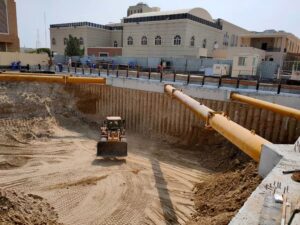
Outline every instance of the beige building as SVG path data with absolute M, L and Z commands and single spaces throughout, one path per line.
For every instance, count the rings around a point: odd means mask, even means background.
M 291 55 L 300 55 L 300 39 L 294 35 L 283 31 L 268 30 L 263 32 L 252 32 L 242 36 L 241 39 L 241 47 L 251 47 L 263 50 L 267 53 L 265 59 L 269 61 L 274 61 L 281 65 L 285 59 Z
M 238 54 L 233 57 L 232 72 L 231 76 L 233 77 L 237 77 L 241 75 L 254 76 L 258 75 L 257 74 L 258 67 L 262 60 L 261 55 L 252 53 L 249 54 L 245 53 L 241 53 L 239 54 Z
M 16 52 L 20 50 L 20 46 L 19 42 L 17 26 L 16 4 L 14 0 L 0 0 L 0 51 L 5 52 Z
M 59 54 L 64 54 L 65 49 L 69 35 L 76 37 L 80 40 L 81 48 L 85 50 L 85 54 L 87 54 L 87 49 L 90 47 L 118 47 L 122 46 L 122 26 L 119 26 L 119 24 L 101 25 L 93 23 L 87 22 L 81 22 L 77 23 L 55 24 L 50 26 L 51 50 Z
M 265 59 L 266 55 L 266 51 L 257 48 L 251 47 L 229 47 L 225 49 L 223 48 L 217 49 L 213 51 L 213 58 L 218 59 L 224 59 L 233 60 L 234 57 L 240 55 L 240 54 L 253 55 L 259 55 L 261 59 Z
M 127 11 L 127 16 L 129 16 L 133 14 L 139 13 L 156 12 L 160 11 L 160 8 L 158 7 L 150 7 L 146 4 L 141 2 L 139 3 L 138 4 L 134 6 L 130 6 Z
M 231 45 L 236 47 L 239 43 L 239 36 L 247 34 L 248 31 L 221 19 L 214 20 L 208 12 L 201 8 L 196 8 L 192 9 L 161 12 L 141 13 L 132 15 L 123 20 L 123 56 L 130 56 L 153 57 L 191 57 L 195 58 L 204 57 L 212 57 L 212 53 L 214 49 L 227 48 Z
M 109 52 L 121 52 L 122 56 L 133 57 L 176 57 L 197 58 L 206 57 L 228 59 L 232 59 L 240 54 L 253 55 L 259 55 L 260 59 L 274 61 L 281 65 L 286 58 L 290 56 L 300 56 L 300 42 L 298 38 L 290 33 L 282 32 L 278 32 L 271 30 L 263 32 L 251 32 L 222 19 L 213 19 L 211 15 L 205 9 L 199 8 L 181 10 L 163 11 L 156 7 L 152 8 L 144 3 L 139 3 L 134 6 L 130 6 L 127 12 L 128 16 L 122 19 L 120 24 L 101 25 L 87 22 L 60 24 L 51 25 L 50 29 L 51 37 L 51 50 L 64 55 L 66 41 L 70 35 L 74 36 L 80 39 L 81 45 L 85 50 L 85 54 L 92 54 L 96 56 L 100 55 L 100 49 L 109 49 Z M 122 48 L 121 50 L 113 48 Z M 97 48 L 99 52 L 95 51 Z

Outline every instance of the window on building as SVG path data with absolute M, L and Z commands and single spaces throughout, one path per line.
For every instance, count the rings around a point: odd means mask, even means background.
M 202 48 L 206 48 L 207 44 L 207 39 L 204 39 L 202 44 Z
M 145 36 L 144 35 L 141 39 L 141 45 L 147 45 L 147 37 Z
M 246 66 L 246 57 L 239 57 L 238 60 L 238 66 Z
M 162 41 L 161 40 L 161 36 L 156 36 L 155 41 L 155 45 L 161 45 Z
M 235 45 L 233 45 L 237 47 L 238 45 L 238 35 L 236 35 L 235 40 Z
M 0 33 L 8 33 L 9 31 L 8 26 L 8 22 L 9 18 L 7 10 L 8 6 L 7 7 L 8 1 L 2 0 L 0 2 L 0 16 L 1 14 L 0 19 Z
M 177 34 L 174 38 L 174 45 L 178 45 L 177 46 L 181 45 L 181 37 L 178 35 Z
M 129 35 L 127 42 L 128 45 L 133 45 L 133 38 L 130 36 Z
M 256 65 L 256 58 L 253 58 L 252 66 L 255 67 Z
M 229 39 L 229 35 L 227 31 L 224 35 L 223 40 L 223 44 L 224 46 L 228 46 Z
M 67 45 L 68 39 L 66 38 L 64 38 L 64 45 Z
M 235 34 L 231 35 L 231 42 L 230 46 L 233 47 L 235 44 L 235 35 L 233 35 Z
M 54 38 L 53 37 L 51 43 L 52 41 L 52 45 L 56 45 L 56 39 Z
M 192 36 L 190 42 L 190 46 L 193 47 L 195 46 L 195 38 L 196 37 Z
M 99 57 L 108 57 L 110 55 L 108 53 L 104 52 L 100 52 L 99 55 Z
M 81 36 L 79 40 L 80 44 L 80 45 L 84 45 L 84 40 Z
M 116 41 L 114 41 L 114 45 L 113 43 L 114 47 L 118 47 L 118 42 Z

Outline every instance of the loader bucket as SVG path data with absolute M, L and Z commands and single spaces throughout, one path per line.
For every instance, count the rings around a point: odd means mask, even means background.
M 116 157 L 126 157 L 127 155 L 127 142 L 103 142 L 99 141 L 97 145 L 97 156 L 100 156 L 105 158 Z

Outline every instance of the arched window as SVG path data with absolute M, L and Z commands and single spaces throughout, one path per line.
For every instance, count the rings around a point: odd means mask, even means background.
M 155 45 L 161 45 L 161 37 L 160 36 L 156 36 L 155 39 Z
M 68 39 L 66 38 L 64 38 L 64 45 L 67 45 Z
M 129 45 L 133 45 L 133 39 L 130 35 L 127 40 L 127 44 Z
M 79 41 L 81 46 L 82 45 L 84 44 L 84 41 L 82 37 L 80 37 Z
M 56 45 L 56 39 L 54 38 L 52 38 L 52 45 Z
M 178 35 L 177 34 L 174 38 L 174 45 L 178 45 L 177 46 L 181 45 L 181 37 Z
M 118 42 L 116 41 L 115 40 L 113 45 L 114 47 L 118 47 Z
M 202 48 L 206 48 L 207 44 L 207 40 L 205 39 L 204 39 L 202 44 Z
M 193 47 L 195 46 L 195 38 L 196 37 L 192 36 L 190 42 L 190 46 Z
M 147 45 L 147 37 L 145 36 L 144 35 L 141 39 L 141 45 Z

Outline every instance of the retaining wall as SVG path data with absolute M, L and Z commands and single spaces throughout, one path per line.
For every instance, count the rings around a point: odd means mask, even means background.
M 85 110 L 87 107 L 91 118 L 96 121 L 103 120 L 106 116 L 113 115 L 122 116 L 126 121 L 126 128 L 131 131 L 140 133 L 146 135 L 156 134 L 160 135 L 165 134 L 184 137 L 189 141 L 195 141 L 202 138 L 201 135 L 203 131 L 204 122 L 198 119 L 192 112 L 187 109 L 177 101 L 162 93 L 109 86 L 84 84 L 80 85 L 70 86 L 75 95 L 80 95 L 79 109 Z M 269 111 L 255 108 L 244 104 L 219 100 L 203 99 L 195 98 L 199 101 L 216 111 L 223 111 L 227 113 L 231 119 L 243 126 L 251 130 L 255 130 L 259 135 L 274 143 L 294 143 L 300 135 L 300 122 L 292 118 L 284 117 Z

